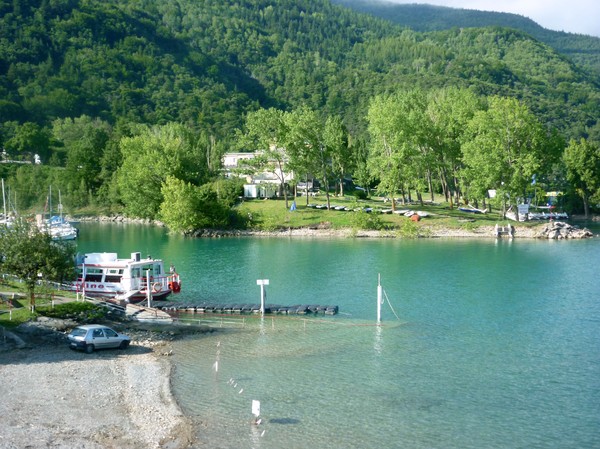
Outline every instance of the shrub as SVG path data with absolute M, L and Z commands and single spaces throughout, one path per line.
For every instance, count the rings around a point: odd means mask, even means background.
M 398 236 L 402 238 L 418 238 L 420 235 L 420 229 L 419 225 L 415 222 L 411 220 L 403 220 L 400 224 L 398 231 Z
M 366 191 L 358 189 L 354 190 L 353 194 L 357 199 L 366 200 L 368 196 Z
M 384 224 L 379 215 L 372 213 L 368 213 L 364 211 L 353 212 L 352 221 L 352 228 L 356 230 L 360 229 L 365 230 L 380 230 L 384 228 Z
M 87 322 L 96 321 L 105 317 L 106 313 L 106 308 L 87 302 L 70 302 L 68 303 L 60 304 L 53 307 L 47 306 L 38 308 L 37 311 L 39 315 L 61 319 L 72 319 L 78 322 Z

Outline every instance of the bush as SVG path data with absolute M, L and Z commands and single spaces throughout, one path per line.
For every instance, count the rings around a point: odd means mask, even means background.
M 60 319 L 71 319 L 80 322 L 91 322 L 99 320 L 106 316 L 106 308 L 87 302 L 70 302 L 68 303 L 60 304 L 53 307 L 53 308 L 49 306 L 39 307 L 36 310 L 39 315 Z
M 357 212 L 353 212 L 352 221 L 352 225 L 353 229 L 362 230 L 380 230 L 384 228 L 384 224 L 379 215 L 372 213 L 368 213 L 365 211 L 359 211 Z
M 420 237 L 420 227 L 417 223 L 410 220 L 403 220 L 400 224 L 398 231 L 398 236 L 402 238 L 416 238 Z
M 354 189 L 353 195 L 358 199 L 362 200 L 366 200 L 368 196 L 366 191 L 358 189 L 356 189 L 355 191 Z

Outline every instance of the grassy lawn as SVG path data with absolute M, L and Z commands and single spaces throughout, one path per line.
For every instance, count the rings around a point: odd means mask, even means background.
M 260 199 L 246 200 L 238 206 L 238 210 L 243 217 L 247 217 L 249 228 L 269 231 L 284 228 L 297 228 L 323 226 L 333 229 L 354 228 L 360 227 L 360 223 L 356 218 L 358 212 L 321 209 L 306 206 L 306 197 L 297 197 L 296 202 L 297 210 L 291 211 L 285 207 L 285 201 L 281 199 Z M 498 210 L 485 214 L 473 214 L 460 211 L 455 207 L 451 209 L 447 202 L 431 203 L 407 205 L 396 204 L 396 210 L 405 209 L 427 212 L 431 215 L 419 222 L 419 226 L 426 226 L 473 229 L 479 226 L 493 226 L 497 223 L 505 222 Z M 345 206 L 353 209 L 360 208 L 372 208 L 373 212 L 383 224 L 386 229 L 399 229 L 409 218 L 396 214 L 382 214 L 380 210 L 391 209 L 391 203 L 375 198 L 360 200 L 352 196 L 338 197 L 331 196 L 330 201 L 332 206 Z M 315 197 L 309 197 L 309 203 L 313 205 L 326 205 L 325 195 L 319 195 Z M 288 202 L 290 207 L 295 198 L 291 197 Z
M 0 283 L 0 325 L 8 328 L 15 327 L 36 317 L 38 313 L 32 313 L 30 309 L 30 302 L 27 294 L 21 284 L 12 281 Z M 53 296 L 58 295 L 62 297 L 70 297 L 75 298 L 75 294 L 70 292 L 61 291 L 57 291 L 53 289 L 40 287 L 36 289 L 35 302 L 37 311 L 52 308 L 52 302 Z

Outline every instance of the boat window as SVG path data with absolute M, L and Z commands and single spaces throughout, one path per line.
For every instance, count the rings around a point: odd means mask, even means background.
M 141 272 L 139 267 L 136 267 L 131 269 L 131 277 L 133 278 L 137 278 L 141 277 Z
M 105 282 L 110 282 L 117 283 L 121 282 L 122 275 L 115 275 L 107 274 L 105 277 Z
M 158 276 L 158 275 L 162 274 L 161 270 L 161 266 L 160 264 L 156 264 L 155 266 L 154 264 L 154 274 Z
M 123 273 L 123 269 L 112 268 L 107 270 L 107 273 L 105 277 L 105 282 L 110 282 L 117 283 L 121 282 L 121 280 Z
M 86 266 L 86 272 L 85 281 L 88 282 L 102 282 L 103 274 L 104 274 L 102 269 L 100 268 L 87 268 Z

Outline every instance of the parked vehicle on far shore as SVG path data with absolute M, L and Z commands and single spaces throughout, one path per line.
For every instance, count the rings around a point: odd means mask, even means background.
M 128 347 L 131 341 L 129 336 L 119 333 L 107 326 L 95 324 L 83 325 L 75 327 L 68 336 L 70 349 L 76 349 L 83 350 L 88 354 L 97 349 L 116 348 L 124 349 Z

